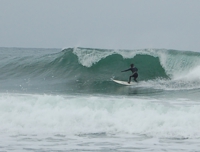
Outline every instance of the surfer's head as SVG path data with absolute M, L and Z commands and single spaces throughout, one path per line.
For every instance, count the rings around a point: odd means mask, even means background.
M 134 67 L 134 64 L 129 65 L 132 67 Z

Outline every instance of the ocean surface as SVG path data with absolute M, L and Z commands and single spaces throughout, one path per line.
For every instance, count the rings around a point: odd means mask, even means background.
M 160 49 L 116 50 L 85 48 L 48 49 L 10 48 L 6 48 L 0 47 L 0 54 L 0 152 L 10 151 L 15 152 L 50 152 L 83 151 L 116 152 L 138 151 L 147 152 L 151 151 L 158 152 L 200 152 L 200 52 Z M 116 83 L 111 80 L 112 78 L 127 81 L 131 73 L 121 71 L 129 68 L 131 63 L 135 64 L 139 71 L 138 83 L 133 86 L 124 86 Z

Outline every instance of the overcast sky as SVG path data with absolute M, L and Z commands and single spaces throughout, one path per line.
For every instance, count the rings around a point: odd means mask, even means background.
M 160 48 L 184 50 L 200 51 L 200 0 L 0 0 L 0 47 L 16 47 L 53 48 L 76 47 L 89 47 L 96 48 L 119 49 L 133 49 L 156 48 Z

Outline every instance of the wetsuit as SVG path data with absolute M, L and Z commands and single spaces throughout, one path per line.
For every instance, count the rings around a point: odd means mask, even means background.
M 137 74 L 138 69 L 136 67 L 132 67 L 126 70 L 120 72 L 132 71 L 132 74 L 129 78 L 128 84 L 129 83 L 131 82 L 131 77 L 134 77 L 134 81 L 137 82 L 136 78 L 138 77 L 138 72 Z

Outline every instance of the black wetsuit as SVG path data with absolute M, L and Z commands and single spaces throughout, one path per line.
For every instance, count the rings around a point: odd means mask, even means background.
M 136 67 L 132 67 L 128 69 L 121 72 L 132 71 L 132 74 L 129 78 L 128 84 L 129 83 L 131 82 L 131 77 L 134 77 L 134 81 L 137 82 L 136 78 L 138 77 L 138 72 L 137 74 L 138 69 Z

